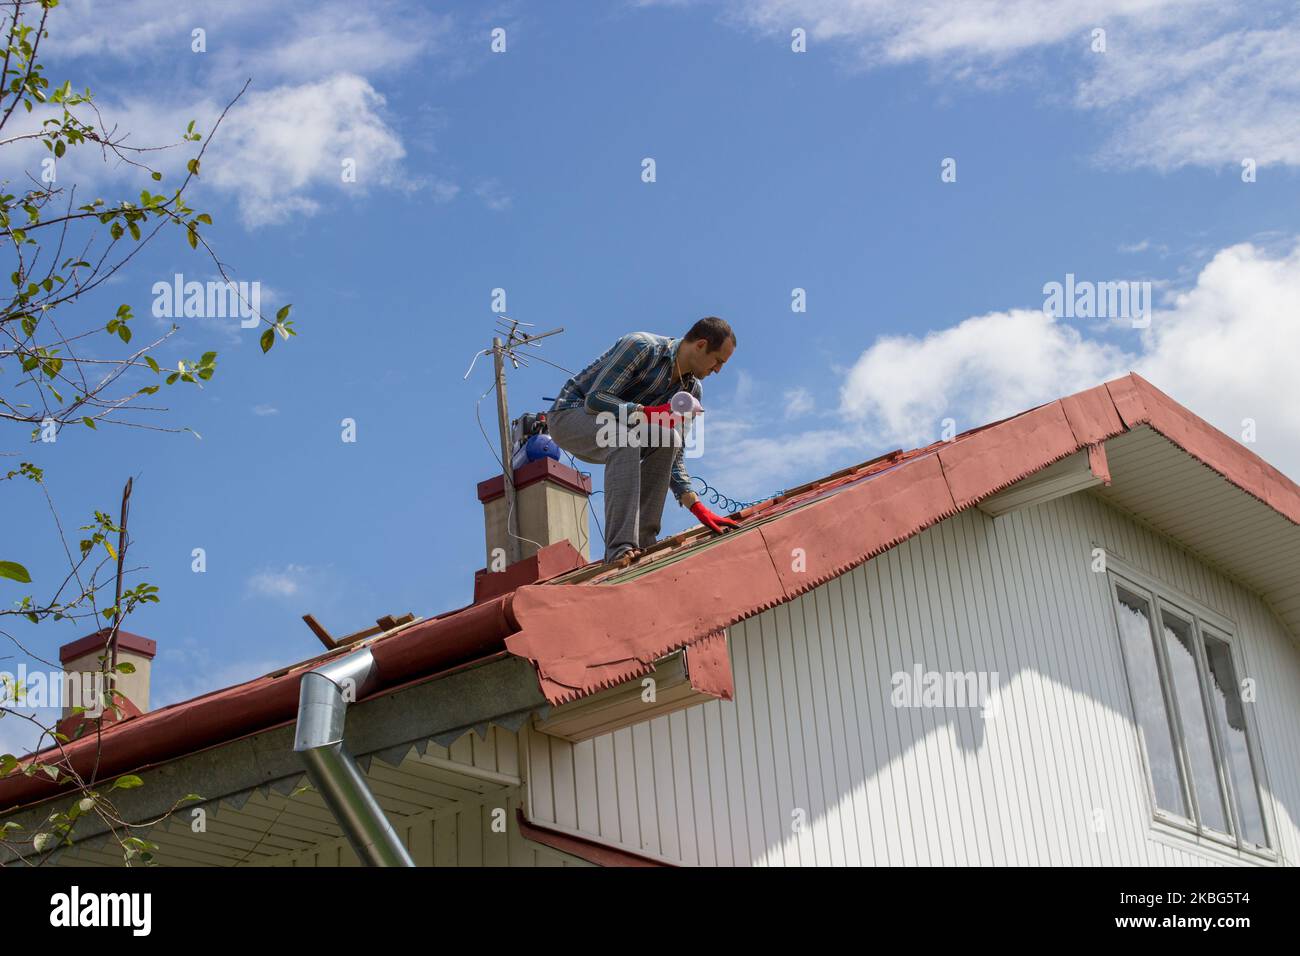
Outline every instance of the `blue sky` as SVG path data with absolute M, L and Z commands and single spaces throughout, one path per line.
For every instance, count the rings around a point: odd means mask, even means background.
M 201 390 L 169 390 L 164 425 L 191 427 L 203 437 L 121 428 L 67 429 L 54 445 L 30 445 L 13 429 L 4 450 L 42 465 L 65 525 L 115 506 L 126 476 L 134 476 L 132 560 L 163 597 L 125 626 L 156 639 L 155 706 L 255 676 L 320 650 L 299 617 L 309 610 L 336 634 L 362 628 L 384 613 L 435 614 L 467 602 L 484 555 L 475 483 L 493 473 L 493 457 L 475 422 L 475 402 L 489 384 L 489 362 L 462 374 L 492 334 L 491 290 L 505 288 L 511 317 L 565 330 L 541 354 L 578 369 L 628 330 L 680 334 L 699 316 L 720 314 L 736 327 L 740 347 L 722 374 L 705 382 L 705 454 L 689 467 L 736 499 L 771 493 L 898 446 L 934 441 L 948 416 L 965 429 L 1135 369 L 1234 437 L 1253 418 L 1258 453 L 1300 478 L 1300 403 L 1296 399 L 1300 131 L 1295 126 L 1300 25 L 1290 4 L 1255 4 L 1249 19 L 1200 3 L 893 4 L 866 0 L 762 0 L 668 3 L 365 4 L 285 2 L 270 19 L 262 3 L 64 2 L 51 20 L 50 76 L 93 87 L 106 113 L 147 141 L 171 141 L 192 117 L 203 131 L 249 75 L 254 82 L 212 144 L 193 204 L 215 217 L 208 236 L 237 278 L 262 283 L 264 312 L 291 301 L 299 337 L 260 356 L 255 333 L 230 320 L 187 319 L 158 360 L 218 349 L 218 375 Z M 140 335 L 168 324 L 148 317 L 155 281 L 214 278 L 211 266 L 174 236 L 154 243 L 99 295 L 75 306 L 96 323 L 130 302 Z M 1151 281 L 1156 305 L 1150 326 L 1044 317 L 1044 285 L 1071 274 L 1084 281 Z M 63 568 L 48 511 L 30 489 L 6 486 L 6 559 L 23 560 L 42 594 Z M 539 363 L 510 375 L 512 411 L 544 408 L 566 376 Z M 142 188 L 131 172 L 80 159 L 67 174 L 106 199 Z M 48 624 L 12 632 L 44 657 L 89 629 Z M 29 734 L 3 720 L 0 748 L 20 750 Z M 664 534 L 695 523 L 670 500 Z M 342 159 L 356 159 L 357 182 L 340 181 Z M 191 572 L 192 549 L 206 549 L 207 572 Z M 356 420 L 357 442 L 340 441 L 342 419 Z M 807 30 L 807 52 L 791 50 L 793 28 Z M 506 52 L 490 51 L 492 29 L 505 29 Z M 807 312 L 791 311 L 793 289 L 806 289 Z M 206 53 L 190 51 L 194 28 L 206 30 Z M 31 659 L 7 647 L 1 670 Z M 656 161 L 656 182 L 641 181 L 645 157 Z M 946 158 L 956 160 L 956 182 L 940 178 Z

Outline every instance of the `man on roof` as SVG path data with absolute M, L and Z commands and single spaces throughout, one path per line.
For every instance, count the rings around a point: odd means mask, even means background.
M 738 524 L 733 519 L 715 514 L 697 499 L 683 460 L 683 429 L 689 426 L 668 404 L 675 393 L 686 392 L 699 401 L 702 394 L 700 380 L 721 370 L 736 348 L 736 338 L 729 324 L 721 318 L 709 317 L 698 320 L 681 339 L 644 332 L 626 334 L 596 360 L 566 382 L 548 414 L 549 434 L 560 446 L 582 461 L 605 465 L 605 561 L 628 562 L 655 542 L 668 490 L 706 526 L 719 533 Z

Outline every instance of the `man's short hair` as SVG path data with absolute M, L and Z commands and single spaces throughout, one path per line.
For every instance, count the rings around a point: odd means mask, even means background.
M 735 335 L 729 324 L 723 319 L 716 317 L 706 317 L 697 321 L 686 334 L 683 340 L 687 343 L 703 339 L 708 343 L 708 352 L 718 351 L 729 338 L 732 342 L 734 348 L 737 344 Z

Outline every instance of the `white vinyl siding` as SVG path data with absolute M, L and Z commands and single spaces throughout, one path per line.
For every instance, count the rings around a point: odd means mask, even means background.
M 1255 679 L 1260 783 L 1274 849 L 1284 862 L 1296 862 L 1300 848 L 1295 821 L 1300 802 L 1300 651 L 1260 598 L 1087 492 L 996 518 L 972 510 L 951 518 L 849 573 L 729 630 L 737 701 L 714 701 L 576 745 L 529 730 L 524 735 L 532 819 L 608 843 L 690 865 L 972 864 L 1197 865 L 1261 861 L 1257 857 L 1153 821 L 1108 575 L 1092 571 L 1093 549 L 1099 547 L 1231 623 L 1237 676 Z M 925 671 L 998 673 L 988 718 L 979 707 L 896 707 L 890 702 L 891 678 L 918 665 Z

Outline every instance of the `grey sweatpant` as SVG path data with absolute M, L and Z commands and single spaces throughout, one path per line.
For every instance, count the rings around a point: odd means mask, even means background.
M 548 416 L 549 433 L 561 448 L 584 462 L 604 465 L 604 510 L 605 556 L 607 560 L 630 547 L 646 548 L 654 543 L 660 528 L 674 455 L 681 453 L 681 447 L 604 447 L 597 443 L 599 427 L 596 415 L 580 408 L 549 411 Z

